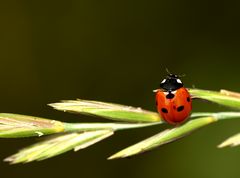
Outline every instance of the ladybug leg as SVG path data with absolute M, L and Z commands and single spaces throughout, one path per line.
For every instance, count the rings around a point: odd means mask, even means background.
M 160 91 L 161 92 L 165 92 L 165 90 L 161 89 L 154 89 L 153 92 L 155 93 Z
M 190 95 L 191 99 L 193 100 L 198 99 L 202 99 L 198 97 L 193 95 Z

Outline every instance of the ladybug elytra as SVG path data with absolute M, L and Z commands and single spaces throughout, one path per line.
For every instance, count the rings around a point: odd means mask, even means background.
M 190 95 L 187 89 L 184 87 L 182 82 L 178 76 L 173 74 L 168 74 L 166 78 L 162 81 L 160 85 L 160 89 L 156 90 L 156 103 L 157 109 L 162 118 L 168 123 L 174 125 L 180 124 L 184 122 L 187 119 L 191 112 L 192 108 L 192 100 Z

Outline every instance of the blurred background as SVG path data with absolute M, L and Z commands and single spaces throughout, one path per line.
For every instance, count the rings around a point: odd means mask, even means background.
M 187 75 L 183 79 L 185 86 L 205 89 L 218 90 L 222 88 L 240 91 L 239 73 L 240 57 L 240 30 L 239 21 L 240 17 L 239 4 L 235 1 L 183 1 L 165 0 L 135 1 L 85 0 L 33 1 L 25 0 L 15 1 L 0 1 L 0 20 L 1 24 L 0 33 L 0 112 L 7 112 L 31 115 L 71 122 L 105 121 L 97 118 L 58 112 L 45 105 L 64 99 L 73 99 L 78 98 L 104 101 L 136 106 L 155 111 L 154 96 L 152 90 L 157 88 L 159 84 L 166 74 L 165 67 L 173 73 Z M 69 152 L 45 161 L 10 166 L 6 163 L 0 162 L 0 175 L 6 177 L 100 177 L 116 177 L 167 177 L 200 178 L 205 177 L 232 178 L 240 175 L 240 148 L 217 149 L 216 146 L 228 137 L 240 131 L 239 120 L 229 120 L 214 124 L 200 130 L 179 141 L 159 148 L 151 152 L 128 159 L 106 161 L 107 157 L 123 148 L 159 132 L 170 126 L 164 125 L 118 132 L 112 137 L 77 153 Z M 36 142 L 38 138 L 26 139 L 0 139 L 0 160 L 14 153 L 20 148 Z M 224 111 L 229 109 L 205 102 L 193 101 L 193 111 Z

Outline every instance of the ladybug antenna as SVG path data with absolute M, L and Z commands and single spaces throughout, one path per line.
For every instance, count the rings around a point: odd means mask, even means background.
M 181 78 L 186 76 L 186 74 L 177 75 L 170 72 L 168 68 L 165 68 L 166 72 L 167 72 L 169 77 Z
M 180 78 L 187 76 L 185 75 L 187 74 L 182 74 L 177 76 Z
M 169 68 L 166 68 L 166 72 L 169 74 L 167 76 L 170 78 L 178 78 L 179 76 L 172 73 L 167 69 Z
M 166 68 L 165 69 L 169 76 L 170 75 L 173 74 L 168 70 L 170 69 Z

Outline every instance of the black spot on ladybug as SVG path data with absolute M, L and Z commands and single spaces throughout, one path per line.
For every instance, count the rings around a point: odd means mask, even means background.
M 168 110 L 166 108 L 162 108 L 161 111 L 164 113 L 168 113 Z
M 190 102 L 190 97 L 187 97 L 187 102 Z
M 157 99 L 155 104 L 157 105 L 155 106 L 158 106 L 158 102 Z
M 184 108 L 184 106 L 179 106 L 177 109 L 178 112 L 182 111 Z
M 175 95 L 170 92 L 166 95 L 167 100 L 168 99 L 170 99 L 174 98 Z

